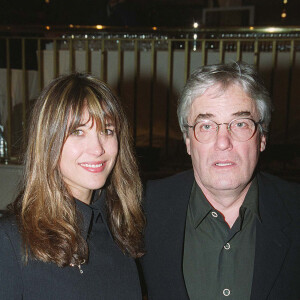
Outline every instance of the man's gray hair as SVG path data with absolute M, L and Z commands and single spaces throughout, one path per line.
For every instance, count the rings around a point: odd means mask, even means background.
M 188 131 L 186 126 L 188 123 L 188 118 L 193 101 L 198 97 L 204 94 L 208 88 L 216 84 L 220 84 L 220 89 L 224 91 L 233 84 L 239 84 L 247 95 L 255 102 L 257 110 L 258 110 L 261 124 L 259 127 L 261 133 L 265 135 L 267 134 L 271 119 L 272 105 L 269 93 L 254 66 L 241 62 L 232 62 L 234 63 L 210 65 L 198 68 L 192 73 L 183 90 L 179 99 L 177 112 L 179 124 L 185 140 Z

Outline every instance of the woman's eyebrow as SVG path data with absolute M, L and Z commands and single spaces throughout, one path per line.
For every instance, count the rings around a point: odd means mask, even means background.
M 79 123 L 77 127 L 86 127 L 87 125 L 87 123 Z

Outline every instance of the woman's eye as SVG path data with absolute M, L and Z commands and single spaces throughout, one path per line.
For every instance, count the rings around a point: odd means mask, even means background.
M 112 135 L 113 134 L 113 130 L 109 129 L 107 129 L 105 131 L 107 136 L 108 135 Z
M 83 135 L 83 131 L 78 129 L 77 129 L 73 131 L 72 134 L 74 136 L 79 136 Z
M 114 129 L 105 128 L 107 129 L 103 130 L 105 131 L 100 133 L 103 134 L 107 136 L 111 136 L 114 135 Z

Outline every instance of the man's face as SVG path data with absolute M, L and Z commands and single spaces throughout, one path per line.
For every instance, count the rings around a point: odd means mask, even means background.
M 233 140 L 227 129 L 227 125 L 221 125 L 215 139 L 208 143 L 204 144 L 197 141 L 194 136 L 193 129 L 189 129 L 188 135 L 186 139 L 187 152 L 191 157 L 196 181 L 205 194 L 206 191 L 214 194 L 225 191 L 229 192 L 232 191 L 240 192 L 248 185 L 250 181 L 258 160 L 259 153 L 265 149 L 266 141 L 266 136 L 260 136 L 258 129 L 253 137 L 247 141 L 241 142 Z M 217 84 L 207 89 L 203 95 L 196 98 L 191 107 L 188 119 L 189 125 L 194 125 L 196 121 L 203 119 L 213 120 L 217 123 L 228 123 L 232 120 L 241 117 L 252 118 L 255 122 L 259 121 L 259 115 L 254 103 L 243 90 L 239 85 L 234 84 L 230 86 L 224 91 L 220 91 L 220 86 Z

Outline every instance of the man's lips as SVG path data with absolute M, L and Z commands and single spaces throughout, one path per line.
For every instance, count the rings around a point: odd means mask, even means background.
M 102 172 L 104 170 L 106 163 L 106 162 L 102 161 L 104 162 L 89 162 L 79 163 L 80 166 L 86 170 L 90 172 L 95 173 Z
M 213 164 L 213 166 L 225 168 L 223 167 L 231 167 L 236 165 L 236 163 L 232 161 L 215 161 Z

